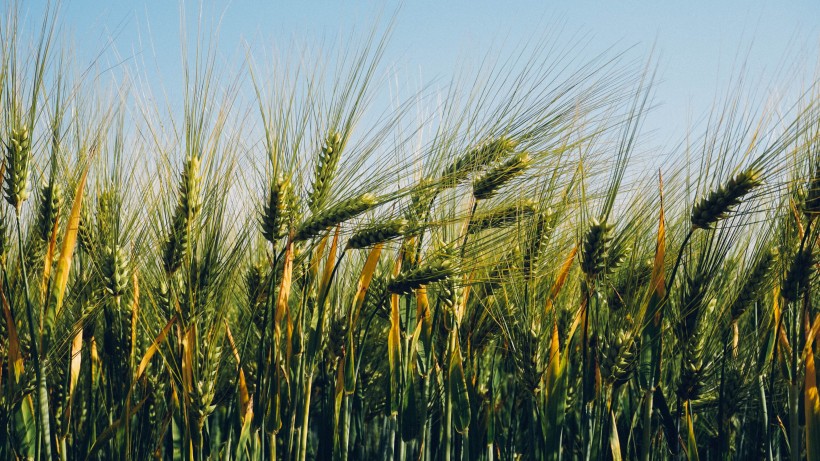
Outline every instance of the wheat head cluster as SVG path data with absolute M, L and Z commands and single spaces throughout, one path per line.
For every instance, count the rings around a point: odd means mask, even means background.
M 234 75 L 226 73 L 213 48 L 201 44 L 183 52 L 182 94 L 165 104 L 141 86 L 140 70 L 86 68 L 59 42 L 54 16 L 31 38 L 22 33 L 13 10 L 0 25 L 0 120 L 2 199 L 0 212 L 0 459 L 423 460 L 820 459 L 820 401 L 814 346 L 820 323 L 813 288 L 820 207 L 820 91 L 811 83 L 791 99 L 761 97 L 740 85 L 729 89 L 677 146 L 658 148 L 644 141 L 643 121 L 653 117 L 654 68 L 610 51 L 584 61 L 571 52 L 544 52 L 547 47 L 483 62 L 478 69 L 400 97 L 383 62 L 388 36 L 375 33 L 333 51 L 261 62 L 248 56 Z

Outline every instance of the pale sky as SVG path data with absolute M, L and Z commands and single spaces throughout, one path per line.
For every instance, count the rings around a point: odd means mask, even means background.
M 549 36 L 561 48 L 580 43 L 581 61 L 604 50 L 627 51 L 631 59 L 646 60 L 654 50 L 659 75 L 654 101 L 656 108 L 645 125 L 661 143 L 678 141 L 692 121 L 705 116 L 717 95 L 724 94 L 745 61 L 748 85 L 767 95 L 803 88 L 815 77 L 820 39 L 820 3 L 813 1 L 732 0 L 728 1 L 564 1 L 488 1 L 484 0 L 380 2 L 376 1 L 235 1 L 114 0 L 62 0 L 59 21 L 80 63 L 93 61 L 103 49 L 102 61 L 108 66 L 129 65 L 138 68 L 169 95 L 178 94 L 182 84 L 180 73 L 180 17 L 183 10 L 188 30 L 193 31 L 200 20 L 218 34 L 219 61 L 239 70 L 247 49 L 258 59 L 298 43 L 315 47 L 339 41 L 339 37 L 365 37 L 373 27 L 386 25 L 395 14 L 394 29 L 382 64 L 416 82 L 447 80 L 465 63 L 478 63 L 489 52 L 511 52 Z M 45 1 L 21 2 L 25 28 L 36 29 Z

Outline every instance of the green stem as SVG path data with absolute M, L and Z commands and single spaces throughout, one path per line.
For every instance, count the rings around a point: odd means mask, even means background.
M 690 228 L 682 243 L 677 256 L 676 261 L 669 279 L 667 283 L 664 298 L 662 303 L 661 301 L 661 306 L 665 304 L 669 297 L 669 294 L 673 285 L 676 274 L 681 264 L 683 253 L 693 234 L 695 229 L 694 228 Z
M 351 396 L 344 395 L 343 399 L 341 416 L 342 420 L 341 427 L 341 445 L 340 449 L 341 461 L 348 461 L 350 427 L 351 409 Z
M 309 434 L 308 426 L 309 418 L 311 394 L 311 389 L 312 373 L 309 373 L 304 384 L 304 403 L 302 423 L 300 435 L 299 458 L 301 461 L 305 461 L 307 453 L 308 434 Z
M 652 433 L 651 429 L 652 417 L 653 397 L 654 391 L 651 387 L 645 391 L 642 408 L 642 427 L 643 425 L 641 444 L 641 461 L 649 461 L 651 450 L 651 437 Z
M 769 422 L 768 421 L 768 407 L 764 383 L 763 379 L 763 375 L 758 375 L 758 384 L 761 400 L 761 418 L 765 436 L 763 443 L 766 454 L 766 458 L 768 461 L 772 461 L 773 459 L 768 431 Z
M 38 409 L 37 413 L 35 459 L 41 459 L 40 449 L 45 450 L 41 453 L 46 460 L 52 460 L 50 423 L 49 418 L 49 407 L 47 387 L 44 371 L 47 361 L 41 360 L 39 348 L 41 340 L 35 328 L 33 309 L 30 298 L 27 271 L 23 254 L 23 242 L 19 210 L 16 215 L 17 232 L 19 248 L 19 261 L 21 266 L 29 327 L 32 357 L 36 373 L 38 398 Z
M 452 454 L 453 408 L 452 396 L 450 391 L 451 387 L 450 383 L 446 381 L 445 393 L 445 422 L 442 428 L 442 445 L 444 456 L 444 461 L 450 461 Z M 457 338 L 457 326 L 454 325 L 453 329 L 450 331 L 450 335 L 447 360 L 448 365 L 451 361 L 453 353 L 457 353 L 456 348 L 458 347 Z M 446 376 L 448 381 L 450 378 L 450 373 L 448 372 Z M 447 369 L 449 370 L 449 364 Z

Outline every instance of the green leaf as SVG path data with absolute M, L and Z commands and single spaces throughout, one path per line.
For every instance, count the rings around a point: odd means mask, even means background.
M 451 351 L 451 355 L 448 378 L 450 395 L 453 403 L 453 423 L 455 428 L 459 433 L 463 433 L 469 426 L 471 418 L 471 414 L 468 390 L 466 385 L 466 381 L 461 358 L 460 350 L 456 342 L 456 347 Z
M 424 386 L 424 381 L 418 373 L 412 372 L 410 376 L 408 377 L 402 399 L 402 403 L 401 416 L 402 420 L 401 433 L 402 439 L 406 442 L 419 438 L 424 422 L 427 418 L 427 402 L 425 401 Z

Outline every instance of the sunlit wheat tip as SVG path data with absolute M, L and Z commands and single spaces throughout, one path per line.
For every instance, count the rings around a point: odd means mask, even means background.
M 200 159 L 196 156 L 189 156 L 184 165 L 182 176 L 180 183 L 178 210 L 185 213 L 188 220 L 192 220 L 198 213 L 201 206 L 199 169 L 200 167 Z

